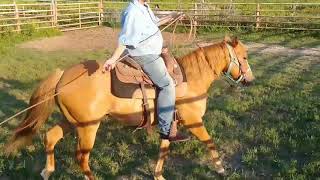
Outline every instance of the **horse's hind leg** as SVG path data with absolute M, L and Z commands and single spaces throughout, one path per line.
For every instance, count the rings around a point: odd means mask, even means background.
M 77 153 L 77 158 L 79 158 L 80 162 L 80 166 L 85 175 L 85 178 L 88 179 L 93 180 L 94 178 L 89 166 L 89 159 L 90 151 L 92 150 L 95 140 L 97 131 L 100 124 L 100 122 L 97 123 L 92 125 L 81 126 L 77 127 L 77 131 L 79 140 L 79 146 L 78 144 L 79 149 Z
M 170 143 L 169 140 L 162 140 L 160 146 L 160 150 L 158 159 L 157 164 L 155 170 L 154 179 L 157 180 L 164 180 L 163 176 L 162 175 L 162 170 L 164 162 L 167 157 L 169 153 L 169 147 Z
M 81 151 L 80 146 L 80 142 L 78 138 L 78 141 L 76 151 L 76 159 L 78 162 L 79 163 L 80 163 L 82 154 Z
M 213 142 L 212 138 L 211 138 L 203 124 L 202 120 L 200 121 L 193 121 L 191 124 L 190 121 L 187 123 L 185 121 L 184 125 L 186 128 L 202 142 L 206 145 L 210 152 L 214 167 L 216 172 L 219 174 L 223 175 L 225 172 L 224 168 L 220 159 L 219 160 L 219 155 L 215 145 Z
M 45 142 L 45 146 L 46 150 L 47 158 L 45 169 L 41 172 L 41 177 L 42 175 L 43 179 L 47 180 L 51 174 L 55 169 L 54 149 L 54 148 L 56 144 L 64 135 L 65 134 L 70 131 L 71 127 L 71 125 L 67 122 L 65 121 L 57 125 L 52 128 L 46 133 Z

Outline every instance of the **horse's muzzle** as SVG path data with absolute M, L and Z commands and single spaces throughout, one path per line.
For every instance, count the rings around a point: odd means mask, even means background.
M 242 85 L 245 86 L 251 86 L 253 83 L 253 81 L 247 81 L 245 78 L 242 82 Z

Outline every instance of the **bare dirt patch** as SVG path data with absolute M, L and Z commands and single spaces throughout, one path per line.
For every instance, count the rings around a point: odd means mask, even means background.
M 40 40 L 36 40 L 24 43 L 18 46 L 24 48 L 33 49 L 43 51 L 56 51 L 60 50 L 73 51 L 89 51 L 105 49 L 112 51 L 116 48 L 117 44 L 117 39 L 120 29 L 114 29 L 107 27 L 101 27 L 97 28 L 83 30 L 78 30 L 74 31 L 66 32 L 61 36 L 54 37 L 50 38 L 45 38 Z M 187 42 L 188 36 L 187 34 L 175 34 L 175 38 L 174 42 L 176 46 L 177 45 L 183 44 Z M 163 35 L 166 43 L 170 43 L 173 34 L 168 32 L 164 32 Z
M 56 51 L 60 50 L 69 51 L 84 51 L 107 50 L 112 51 L 116 48 L 118 39 L 119 29 L 115 29 L 107 27 L 101 27 L 97 28 L 83 30 L 79 30 L 67 32 L 60 36 L 31 41 L 19 45 L 19 47 L 24 48 L 33 49 L 41 51 Z M 306 56 L 318 58 L 320 57 L 320 48 L 296 48 L 294 49 L 285 47 L 278 45 L 255 43 L 251 42 L 246 44 L 249 48 L 250 51 L 260 54 L 277 54 L 283 56 Z M 167 32 L 163 32 L 164 39 L 166 44 L 169 44 L 174 36 L 174 46 L 185 45 L 190 45 L 191 41 L 188 41 L 188 34 L 174 34 Z M 184 48 L 182 46 L 181 48 L 185 53 L 190 51 L 198 46 L 205 46 L 221 40 L 214 40 L 210 42 L 199 41 L 196 43 L 192 43 L 192 45 Z
M 307 56 L 320 58 L 320 48 L 290 48 L 278 45 L 271 44 L 267 44 L 250 42 L 251 43 L 246 43 L 246 44 L 249 49 L 249 51 L 254 52 L 260 54 L 276 54 L 280 56 Z M 197 42 L 198 46 L 207 46 L 213 44 L 212 42 Z
M 259 43 L 254 43 L 250 42 L 252 43 L 248 43 L 248 47 L 254 51 L 258 53 L 264 54 L 268 53 L 269 54 L 274 54 L 290 56 L 305 56 L 320 57 L 320 48 L 289 48 L 278 45 L 271 45 Z

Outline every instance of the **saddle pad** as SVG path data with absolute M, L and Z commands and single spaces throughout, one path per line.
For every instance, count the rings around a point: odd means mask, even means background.
M 115 70 L 111 70 L 111 91 L 113 95 L 122 98 L 126 98 L 143 99 L 143 96 L 142 91 L 139 84 L 133 83 L 125 83 L 119 80 Z M 176 86 L 176 96 L 177 98 L 185 96 L 187 92 L 187 82 L 183 82 Z M 157 92 L 155 87 L 149 84 L 145 85 L 146 94 L 148 99 L 156 99 L 157 95 Z

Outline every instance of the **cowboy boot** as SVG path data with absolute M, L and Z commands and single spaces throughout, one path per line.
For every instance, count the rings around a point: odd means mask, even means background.
M 167 139 L 171 142 L 182 142 L 186 141 L 190 139 L 191 138 L 187 136 L 182 134 L 178 133 L 178 127 L 177 129 L 178 124 L 178 120 L 174 120 L 171 125 L 171 126 L 170 130 L 169 135 L 160 134 L 160 138 L 163 139 Z
M 169 135 L 169 138 L 168 138 L 170 142 L 182 142 L 190 140 L 190 137 L 186 135 L 179 133 L 178 132 L 178 122 L 179 122 L 178 120 L 174 120 L 172 123 Z

